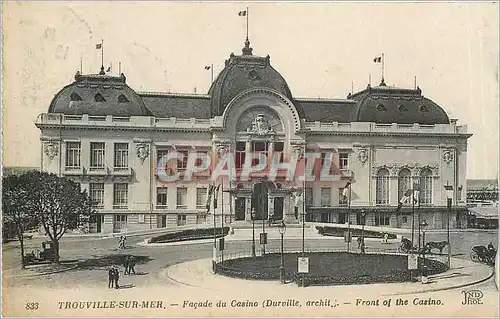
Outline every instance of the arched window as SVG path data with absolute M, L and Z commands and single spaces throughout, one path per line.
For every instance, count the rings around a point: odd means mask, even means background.
M 404 168 L 399 171 L 398 178 L 398 200 L 399 200 L 403 197 L 405 192 L 409 189 L 411 188 L 411 173 L 409 169 L 405 168 Z
M 94 98 L 96 102 L 106 102 L 105 98 L 99 93 L 97 93 Z
M 82 101 L 82 98 L 76 93 L 72 93 L 70 96 L 70 101 Z
M 428 205 L 432 204 L 432 173 L 430 169 L 423 169 L 420 174 L 420 183 L 421 191 L 420 195 L 421 205 Z
M 379 205 L 388 205 L 389 203 L 389 172 L 387 169 L 383 168 L 384 169 L 380 169 L 377 173 L 376 182 L 376 204 Z
M 125 95 L 121 94 L 118 97 L 118 103 L 128 103 L 129 101 Z

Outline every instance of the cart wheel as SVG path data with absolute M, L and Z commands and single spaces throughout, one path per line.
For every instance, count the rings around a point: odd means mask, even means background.
M 480 259 L 476 252 L 472 251 L 474 252 L 471 252 L 470 256 L 472 261 L 475 262 L 479 262 L 480 260 Z

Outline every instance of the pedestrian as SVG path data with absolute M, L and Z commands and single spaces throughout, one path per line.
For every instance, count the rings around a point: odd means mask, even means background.
M 388 242 L 388 235 L 386 232 L 384 235 L 384 239 L 383 243 L 387 244 Z
M 114 270 L 112 265 L 108 270 L 108 288 L 113 288 L 114 286 Z
M 121 247 L 123 249 L 125 249 L 126 245 L 126 236 L 122 236 Z
M 130 275 L 131 271 L 135 276 L 136 273 L 134 268 L 136 263 L 135 257 L 134 256 L 130 256 L 128 260 L 129 265 L 129 269 L 128 274 Z
M 127 256 L 126 255 L 124 262 L 124 275 L 126 275 L 130 274 L 130 263 L 129 258 L 131 257 Z
M 120 236 L 118 243 L 118 249 L 121 249 L 122 247 L 123 236 Z
M 114 269 L 113 274 L 114 272 L 113 280 L 114 278 L 115 289 L 119 289 L 119 271 L 117 267 L 113 266 L 113 271 Z
M 361 236 L 358 236 L 357 240 L 358 248 L 359 250 L 361 248 L 361 244 L 362 240 Z

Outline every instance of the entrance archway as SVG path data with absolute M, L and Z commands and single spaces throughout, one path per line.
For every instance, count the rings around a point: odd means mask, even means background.
M 245 220 L 246 200 L 246 198 L 242 197 L 237 197 L 235 200 L 235 220 Z

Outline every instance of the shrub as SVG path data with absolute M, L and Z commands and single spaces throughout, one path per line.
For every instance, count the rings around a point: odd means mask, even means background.
M 193 240 L 206 239 L 214 238 L 214 228 L 207 228 L 205 229 L 193 229 L 183 230 L 178 232 L 174 232 L 161 235 L 151 238 L 150 243 L 164 243 Z M 229 233 L 229 227 L 225 227 L 221 232 L 221 228 L 216 228 L 215 231 L 216 238 L 219 238 L 225 236 Z
M 315 226 L 319 234 L 325 236 L 344 237 L 344 232 L 348 230 L 345 228 L 329 226 Z M 382 232 L 370 230 L 364 230 L 364 238 L 383 238 L 386 232 Z M 362 230 L 355 228 L 351 228 L 350 231 L 352 237 L 358 237 L 362 235 Z M 395 239 L 397 238 L 396 234 L 388 233 L 388 239 Z

